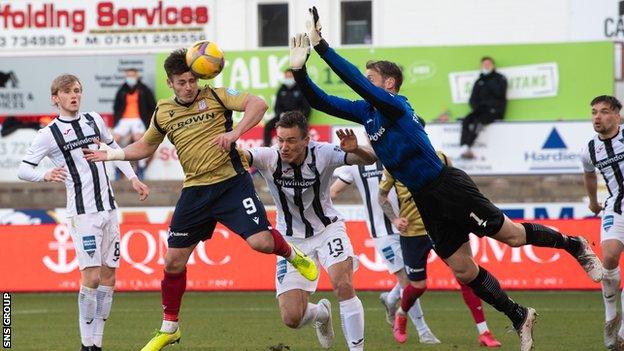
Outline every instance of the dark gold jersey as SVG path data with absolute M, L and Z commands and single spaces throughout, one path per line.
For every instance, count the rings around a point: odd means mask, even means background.
M 248 164 L 242 150 L 232 147 L 230 152 L 222 151 L 218 145 L 212 145 L 217 135 L 233 130 L 232 111 L 242 111 L 247 93 L 241 93 L 234 89 L 217 88 L 213 89 L 207 86 L 200 90 L 195 100 L 190 104 L 181 104 L 173 97 L 159 101 L 149 127 L 144 136 L 144 140 L 150 144 L 160 144 L 166 135 L 176 148 L 180 163 L 185 174 L 184 187 L 213 184 L 223 181 L 247 170 Z
M 399 216 L 408 219 L 408 228 L 405 233 L 400 234 L 404 236 L 422 236 L 427 234 L 426 230 L 411 193 L 406 186 L 399 181 L 393 178 L 387 170 L 385 170 L 379 185 L 380 189 L 389 192 L 394 187 L 395 187 L 399 203 L 400 212 Z M 439 151 L 437 151 L 437 155 L 446 166 L 451 166 L 451 162 L 446 155 Z

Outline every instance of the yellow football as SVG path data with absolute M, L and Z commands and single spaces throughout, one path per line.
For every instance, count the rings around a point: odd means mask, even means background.
M 208 41 L 199 41 L 187 50 L 186 57 L 186 62 L 193 74 L 202 79 L 211 79 L 217 76 L 222 70 L 224 66 L 224 55 L 222 51 L 216 43 Z

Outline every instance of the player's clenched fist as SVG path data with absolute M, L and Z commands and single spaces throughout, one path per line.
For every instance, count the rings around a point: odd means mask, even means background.
M 398 217 L 400 218 L 396 218 L 393 220 L 393 224 L 401 233 L 405 233 L 407 229 L 409 223 L 407 219 L 402 217 Z

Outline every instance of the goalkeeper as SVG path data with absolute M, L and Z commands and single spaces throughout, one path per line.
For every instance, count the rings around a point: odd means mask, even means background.
M 601 281 L 603 273 L 601 263 L 584 238 L 568 236 L 536 223 L 514 223 L 480 193 L 475 184 L 465 172 L 442 164 L 411 106 L 405 97 L 398 94 L 402 81 L 402 73 L 397 64 L 387 61 L 368 61 L 365 77 L 358 69 L 335 52 L 321 36 L 321 28 L 316 7 L 309 11 L 308 35 L 299 34 L 291 41 L 290 64 L 296 81 L 312 108 L 363 125 L 378 157 L 392 176 L 406 186 L 412 195 L 437 253 L 449 265 L 457 279 L 471 288 L 477 296 L 505 314 L 511 321 L 520 338 L 521 350 L 530 350 L 533 344 L 532 331 L 537 315 L 535 309 L 525 307 L 510 299 L 494 276 L 476 263 L 471 254 L 467 235 L 471 232 L 481 237 L 488 236 L 514 247 L 530 245 L 563 249 L 576 259 L 593 281 Z M 318 54 L 341 79 L 364 100 L 352 101 L 326 94 L 310 80 L 306 73 L 305 64 L 310 51 L 310 42 Z

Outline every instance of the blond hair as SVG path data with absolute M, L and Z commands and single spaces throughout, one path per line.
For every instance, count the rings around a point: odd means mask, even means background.
M 68 87 L 77 82 L 79 83 L 82 90 L 82 85 L 78 77 L 74 75 L 70 74 L 64 74 L 57 77 L 52 81 L 51 86 L 51 96 L 57 95 L 60 90 Z

